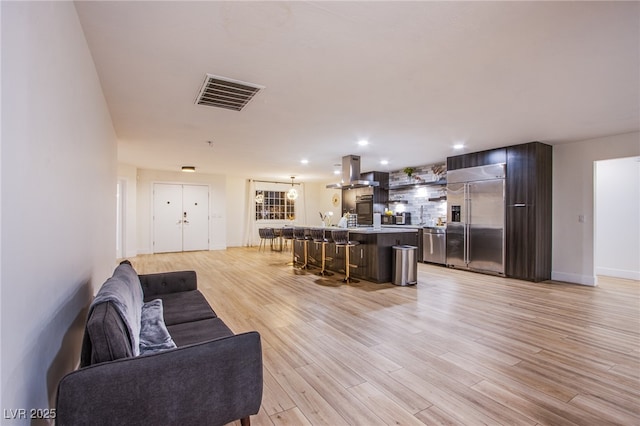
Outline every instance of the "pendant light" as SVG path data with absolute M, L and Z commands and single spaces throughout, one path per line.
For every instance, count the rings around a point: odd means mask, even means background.
M 291 179 L 291 188 L 287 193 L 287 198 L 290 200 L 296 200 L 298 197 L 298 193 L 296 189 L 294 187 L 294 176 L 292 176 Z

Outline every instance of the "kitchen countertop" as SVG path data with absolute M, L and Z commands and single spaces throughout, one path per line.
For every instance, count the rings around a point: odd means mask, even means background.
M 396 228 L 402 228 L 423 229 L 430 228 L 437 229 L 446 229 L 446 225 L 442 226 L 437 226 L 417 225 L 382 225 L 383 228 L 387 227 Z
M 396 226 L 384 226 L 380 229 L 375 229 L 372 227 L 368 227 L 348 228 L 350 233 L 383 234 L 399 233 L 410 232 L 415 232 L 422 227 L 413 227 L 406 225 L 398 225 Z
M 382 225 L 383 228 L 387 228 L 402 229 L 402 228 L 409 229 L 421 229 L 424 227 L 421 225 Z

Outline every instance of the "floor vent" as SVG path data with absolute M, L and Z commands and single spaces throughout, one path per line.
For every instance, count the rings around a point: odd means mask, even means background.
M 229 109 L 237 111 L 241 111 L 248 103 L 264 86 L 239 81 L 210 74 L 207 74 L 204 82 L 196 100 L 196 104 L 214 107 Z

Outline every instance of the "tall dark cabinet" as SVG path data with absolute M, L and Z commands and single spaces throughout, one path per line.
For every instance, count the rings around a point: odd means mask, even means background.
M 552 206 L 552 147 L 538 142 L 534 142 L 506 148 L 507 167 L 505 195 L 506 215 L 506 255 L 505 274 L 510 277 L 538 282 L 551 279 L 551 228 Z
M 453 170 L 492 164 L 506 163 L 505 202 L 505 276 L 537 282 L 551 279 L 551 249 L 552 181 L 552 147 L 539 142 L 531 142 L 525 144 L 461 155 L 447 158 L 447 170 Z

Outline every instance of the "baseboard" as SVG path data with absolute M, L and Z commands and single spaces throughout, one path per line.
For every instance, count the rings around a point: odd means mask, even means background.
M 625 270 L 610 268 L 600 267 L 596 267 L 596 275 L 602 275 L 606 276 L 626 279 L 635 280 L 640 280 L 640 271 Z
M 597 276 L 589 276 L 562 272 L 552 271 L 551 278 L 555 281 L 559 281 L 577 284 L 589 286 L 597 286 Z

